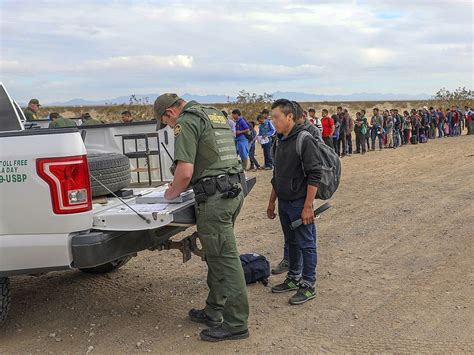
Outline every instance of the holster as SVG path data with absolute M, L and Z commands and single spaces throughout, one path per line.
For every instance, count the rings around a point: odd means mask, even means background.
M 193 190 L 195 194 L 195 199 L 198 204 L 202 203 L 207 201 L 208 197 L 214 195 L 218 192 L 222 194 L 222 198 L 235 198 L 239 195 L 245 185 L 246 189 L 245 179 L 245 175 L 242 173 L 238 174 L 230 175 L 224 174 L 216 176 L 203 178 L 193 185 Z M 242 188 L 239 186 L 239 182 L 242 186 Z

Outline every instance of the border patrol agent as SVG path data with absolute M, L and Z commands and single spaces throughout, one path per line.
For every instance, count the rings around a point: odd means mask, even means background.
M 24 110 L 24 114 L 27 121 L 31 121 L 38 120 L 38 115 L 37 113 L 40 106 L 41 106 L 38 99 L 31 99 L 29 102 L 28 107 Z
M 201 340 L 214 342 L 231 339 L 243 339 L 249 336 L 247 324 L 249 313 L 247 290 L 234 234 L 234 224 L 243 204 L 244 196 L 242 189 L 246 187 L 244 174 L 237 158 L 233 135 L 222 112 L 214 108 L 205 106 L 193 101 L 187 103 L 175 94 L 163 94 L 157 98 L 154 104 L 155 115 L 161 126 L 167 124 L 174 128 L 175 144 L 175 161 L 176 167 L 173 182 L 166 192 L 165 197 L 170 200 L 176 198 L 191 185 L 194 191 L 197 205 L 196 210 L 197 229 L 208 267 L 207 281 L 209 290 L 205 308 L 201 310 L 193 309 L 189 310 L 189 319 L 195 322 L 203 323 L 211 328 L 201 331 Z
M 49 124 L 49 128 L 62 128 L 73 127 L 77 127 L 74 121 L 68 118 L 63 118 L 60 114 L 56 113 L 52 113 L 49 115 L 52 120 L 54 120 Z
M 96 125 L 100 125 L 104 124 L 102 122 L 98 120 L 93 118 L 89 113 L 86 113 L 82 115 L 82 126 Z

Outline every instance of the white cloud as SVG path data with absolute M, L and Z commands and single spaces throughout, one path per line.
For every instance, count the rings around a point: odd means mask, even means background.
M 359 50 L 359 54 L 362 65 L 367 66 L 376 66 L 383 65 L 391 63 L 394 63 L 400 59 L 397 52 L 391 49 L 383 48 L 363 48 Z
M 4 75 L 8 73 L 11 74 L 19 74 L 23 73 L 26 68 L 17 60 L 10 60 L 0 59 L 0 72 Z
M 263 77 L 264 76 L 274 78 L 283 79 L 298 78 L 321 74 L 325 67 L 310 64 L 306 64 L 294 66 L 282 65 L 254 64 L 240 63 L 236 67 L 236 73 L 247 76 Z
M 143 69 L 165 69 L 184 68 L 188 69 L 193 67 L 193 62 L 194 60 L 192 56 L 184 55 L 161 56 L 159 55 L 142 55 L 140 56 L 125 56 L 113 57 L 97 60 L 87 62 L 85 65 L 81 65 L 78 67 L 82 70 L 86 70 L 90 69 L 97 70 L 106 69 L 104 70 Z

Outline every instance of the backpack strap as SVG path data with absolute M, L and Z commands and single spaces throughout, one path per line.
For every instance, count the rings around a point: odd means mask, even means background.
M 313 138 L 313 136 L 308 131 L 304 130 L 298 134 L 296 142 L 296 152 L 299 159 L 300 159 L 303 173 L 303 174 L 306 178 L 306 174 L 304 170 L 304 167 L 302 159 L 302 148 L 305 137 L 309 136 Z
M 312 136 L 308 131 L 304 130 L 298 134 L 296 144 L 296 151 L 299 158 L 301 159 L 302 148 L 305 136 Z

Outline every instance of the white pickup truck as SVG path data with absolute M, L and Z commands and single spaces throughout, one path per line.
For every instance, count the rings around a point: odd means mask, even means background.
M 183 254 L 183 261 L 188 261 L 192 253 L 203 256 L 196 243 L 197 233 L 178 241 L 170 241 L 172 236 L 195 224 L 194 197 L 181 203 L 159 204 L 139 204 L 137 198 L 164 190 L 166 186 L 137 188 L 129 186 L 134 195 L 109 196 L 94 200 L 91 191 L 96 183 L 104 176 L 110 176 L 117 172 L 123 181 L 123 161 L 128 162 L 127 157 L 111 154 L 111 160 L 106 156 L 89 155 L 80 132 L 76 129 L 35 129 L 25 130 L 21 120 L 21 114 L 0 83 L 0 323 L 6 319 L 11 300 L 9 278 L 16 275 L 39 274 L 54 270 L 75 269 L 91 273 L 106 273 L 121 267 L 140 251 L 151 250 L 179 249 Z M 245 180 L 244 192 L 248 193 L 256 183 L 254 178 Z

